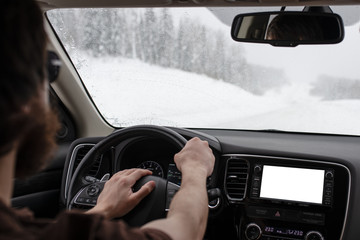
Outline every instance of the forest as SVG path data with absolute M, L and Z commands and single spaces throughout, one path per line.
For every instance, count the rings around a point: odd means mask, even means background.
M 202 74 L 217 80 L 234 84 L 256 95 L 261 95 L 269 90 L 283 86 L 287 82 L 282 70 L 278 69 L 254 65 L 247 63 L 241 44 L 234 42 L 230 36 L 230 27 L 223 29 L 212 28 L 189 16 L 176 17 L 171 10 L 165 8 L 160 9 L 70 9 L 49 11 L 47 14 L 58 35 L 72 59 L 78 70 L 87 59 L 81 56 L 84 52 L 96 57 L 111 56 L 134 59 L 138 59 L 144 62 L 168 68 L 178 69 L 198 74 Z

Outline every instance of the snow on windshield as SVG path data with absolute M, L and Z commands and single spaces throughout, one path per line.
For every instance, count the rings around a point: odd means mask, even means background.
M 55 10 L 48 12 L 49 19 L 69 54 L 92 98 L 105 119 L 113 126 L 122 127 L 140 124 L 153 124 L 197 128 L 247 129 L 274 129 L 286 131 L 328 133 L 360 135 L 360 127 L 357 123 L 360 116 L 360 71 L 357 66 L 360 61 L 360 45 L 359 22 L 346 28 L 346 38 L 341 44 L 322 46 L 299 46 L 295 48 L 277 48 L 267 45 L 234 43 L 230 36 L 230 27 L 221 22 L 206 8 L 176 9 L 76 9 Z

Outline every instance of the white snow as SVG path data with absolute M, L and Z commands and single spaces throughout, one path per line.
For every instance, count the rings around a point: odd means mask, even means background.
M 318 98 L 309 95 L 309 86 L 305 81 L 300 85 L 287 85 L 279 91 L 268 92 L 265 96 L 256 96 L 234 85 L 204 76 L 173 69 L 168 69 L 143 63 L 138 60 L 114 58 L 109 57 L 98 59 L 87 56 L 87 61 L 80 70 L 80 74 L 83 80 L 100 111 L 109 122 L 116 126 L 127 126 L 139 124 L 156 124 L 170 126 L 201 128 L 250 129 L 275 129 L 287 131 L 332 133 L 358 135 L 360 134 L 360 100 L 322 101 Z

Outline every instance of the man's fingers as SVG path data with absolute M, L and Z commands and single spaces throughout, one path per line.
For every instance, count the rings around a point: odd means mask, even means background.
M 140 188 L 137 192 L 133 193 L 132 197 L 136 202 L 137 203 L 139 202 L 150 193 L 151 193 L 153 189 L 154 189 L 156 185 L 154 181 L 149 181 Z
M 134 168 L 130 169 L 126 169 L 118 172 L 113 175 L 113 177 L 117 178 L 121 176 L 128 176 L 132 174 L 134 172 L 140 170 L 139 168 Z M 145 169 L 141 169 L 142 170 L 149 171 L 151 175 L 151 171 Z
M 124 175 L 125 176 L 127 176 L 131 174 L 137 170 L 137 168 L 131 168 L 133 169 L 129 169 L 125 170 Z
M 150 170 L 144 169 L 134 169 L 136 170 L 132 172 L 132 173 L 128 175 L 128 178 L 132 180 L 133 182 L 134 180 L 134 183 L 142 177 L 149 175 L 153 174 L 152 173 Z
M 121 171 L 120 171 L 114 174 L 113 177 L 125 176 L 130 174 L 131 173 L 137 169 L 126 169 Z

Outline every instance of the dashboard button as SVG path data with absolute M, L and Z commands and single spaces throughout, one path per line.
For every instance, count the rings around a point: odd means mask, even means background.
M 325 196 L 324 199 L 324 205 L 328 205 L 327 206 L 331 205 L 332 201 L 332 198 L 329 196 Z
M 332 180 L 334 176 L 333 172 L 329 171 L 328 172 L 327 171 L 325 175 L 326 179 Z
M 333 182 L 329 181 L 326 181 L 325 183 L 325 187 L 329 187 L 332 188 L 333 186 Z
M 259 190 L 257 189 L 252 189 L 251 195 L 254 197 L 257 197 L 259 194 Z
M 298 221 L 300 213 L 299 211 L 293 210 L 288 210 L 284 211 L 284 213 L 285 216 L 284 217 L 287 221 L 291 221 L 295 222 Z
M 260 227 L 256 224 L 252 223 L 247 226 L 245 231 L 245 235 L 248 240 L 258 240 L 261 236 L 262 232 Z
M 330 191 L 326 191 L 324 195 L 327 197 L 331 197 L 332 196 L 332 192 Z
M 248 216 L 253 217 L 266 217 L 266 218 L 270 217 L 270 213 L 269 209 L 265 208 L 257 207 L 249 207 L 247 213 Z
M 258 180 L 254 180 L 253 182 L 253 186 L 254 188 L 258 188 L 260 185 L 260 181 Z
M 324 225 L 325 223 L 325 214 L 321 213 L 310 212 L 304 211 L 305 212 L 301 212 L 301 216 L 300 221 L 304 223 L 320 225 Z
M 276 211 L 274 215 L 272 216 L 276 218 L 281 218 L 282 214 L 280 211 Z
M 305 240 L 324 240 L 324 239 L 321 233 L 316 231 L 311 231 L 307 233 L 305 237 Z
M 261 173 L 262 169 L 260 165 L 256 165 L 254 168 L 254 173 L 258 175 L 259 174 Z

